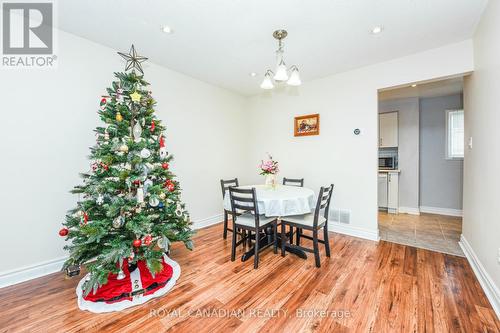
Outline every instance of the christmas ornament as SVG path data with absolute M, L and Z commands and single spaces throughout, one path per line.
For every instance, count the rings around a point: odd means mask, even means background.
M 109 135 L 107 128 L 104 133 L 104 140 L 107 140 L 105 141 L 109 140 L 110 136 L 109 138 Z
M 65 237 L 63 236 L 67 236 L 69 232 L 68 228 L 64 227 L 61 230 L 60 228 L 59 235 Z
M 117 102 L 119 103 L 123 103 L 124 102 L 123 89 L 119 88 L 120 89 L 117 89 L 116 93 L 116 97 L 115 97 Z
M 153 133 L 155 129 L 155 122 L 153 121 L 152 120 L 150 128 L 150 132 Z
M 123 270 L 120 269 L 119 273 L 118 273 L 116 278 L 117 280 L 121 280 L 125 278 L 125 272 L 124 274 Z
M 118 53 L 122 58 L 126 60 L 126 66 L 125 71 L 127 71 L 132 68 L 132 69 L 136 69 L 142 74 L 143 74 L 143 70 L 141 64 L 143 62 L 147 60 L 148 58 L 141 56 L 138 55 L 135 49 L 134 45 L 132 45 L 130 50 L 128 54 L 122 53 L 123 52 L 118 52 Z
M 121 215 L 117 217 L 113 220 L 113 224 L 112 222 L 113 227 L 117 229 L 122 227 L 123 226 L 125 222 L 125 218 Z
M 151 244 L 152 240 L 152 236 L 150 235 L 146 235 L 144 238 L 143 243 L 145 246 L 149 246 Z
M 96 163 L 92 163 L 91 167 L 92 171 L 94 171 L 95 172 L 98 168 L 98 164 Z
M 104 164 L 106 163 L 101 162 L 100 165 L 101 167 L 107 171 L 109 169 L 108 165 Z
M 144 182 L 144 190 L 145 194 L 147 194 L 149 187 L 153 186 L 153 184 L 152 180 L 148 179 Z
M 115 116 L 116 121 L 120 122 L 124 119 L 123 118 L 120 112 L 117 112 L 116 117 Z
M 164 203 L 162 202 L 160 202 L 158 206 L 158 208 L 163 208 L 164 207 Z
M 132 132 L 134 137 L 134 141 L 136 142 L 140 142 L 141 137 L 142 133 L 142 129 L 141 125 L 137 122 L 134 126 Z
M 175 189 L 175 185 L 173 183 L 169 183 L 167 186 L 168 191 L 173 192 Z
M 159 139 L 159 143 L 160 147 L 161 148 L 165 147 L 165 143 L 163 135 L 161 135 Z
M 136 198 L 138 203 L 143 203 L 144 201 L 144 191 L 142 185 L 139 185 L 139 188 L 137 189 Z
M 139 102 L 142 96 L 141 94 L 136 91 L 134 93 L 130 94 L 130 97 L 133 102 Z
M 99 194 L 96 200 L 96 202 L 98 205 L 102 205 L 104 201 L 104 196 L 101 194 Z
M 167 157 L 168 153 L 166 149 L 166 147 L 161 147 L 159 151 L 160 159 L 165 159 Z
M 103 97 L 100 102 L 100 109 L 104 111 L 106 109 L 107 99 L 104 97 Z
M 83 218 L 84 224 L 87 224 L 89 218 L 87 213 L 85 212 L 83 212 Z
M 134 247 L 140 247 L 142 242 L 141 241 L 140 239 L 135 239 L 132 244 Z
M 151 207 L 155 207 L 159 205 L 159 199 L 155 196 L 151 196 L 149 200 L 149 204 Z
M 165 162 L 166 163 L 162 163 L 162 168 L 164 169 L 168 169 L 169 168 L 169 164 Z
M 159 194 L 159 198 L 161 199 L 165 199 L 166 195 L 164 192 L 162 192 Z
M 143 148 L 140 152 L 140 156 L 145 159 L 150 157 L 151 156 L 151 152 L 146 148 Z
M 182 209 L 181 205 L 177 204 L 177 205 L 175 213 L 178 217 L 181 217 L 183 213 L 183 209 Z
M 127 153 L 129 149 L 127 145 L 123 144 L 125 145 L 122 145 L 119 147 L 119 151 L 122 152 Z

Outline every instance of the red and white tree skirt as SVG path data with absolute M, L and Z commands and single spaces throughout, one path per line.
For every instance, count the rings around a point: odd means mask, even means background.
M 110 274 L 108 278 L 108 283 L 100 287 L 95 294 L 91 291 L 87 296 L 83 296 L 83 292 L 82 288 L 87 276 L 84 277 L 79 283 L 76 290 L 78 298 L 78 304 L 80 309 L 96 313 L 100 313 L 118 311 L 134 306 L 142 304 L 154 298 L 162 296 L 169 292 L 175 284 L 181 272 L 180 267 L 177 262 L 173 261 L 165 254 L 162 263 L 163 267 L 162 271 L 152 276 L 144 261 L 139 261 L 135 270 L 129 272 L 127 263 L 125 261 L 122 269 L 125 274 L 125 278 L 121 279 L 117 279 L 117 274 Z

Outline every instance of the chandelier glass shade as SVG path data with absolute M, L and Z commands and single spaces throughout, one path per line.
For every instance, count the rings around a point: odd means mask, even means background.
M 291 86 L 297 86 L 301 85 L 301 81 L 299 73 L 298 67 L 294 65 L 289 68 L 286 66 L 283 55 L 284 51 L 283 44 L 283 39 L 287 36 L 287 32 L 284 30 L 278 30 L 273 33 L 273 35 L 278 41 L 278 50 L 276 51 L 276 55 L 277 63 L 275 72 L 268 69 L 265 74 L 262 82 L 260 86 L 263 89 L 269 90 L 274 88 L 275 84 L 285 83 Z

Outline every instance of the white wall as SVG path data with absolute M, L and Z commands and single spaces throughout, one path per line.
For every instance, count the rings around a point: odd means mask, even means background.
M 463 99 L 462 94 L 455 94 L 453 95 L 420 99 L 420 206 L 455 210 L 459 212 L 462 210 L 463 193 L 463 159 L 456 159 L 452 160 L 446 158 L 446 110 L 463 109 Z
M 78 173 L 89 169 L 88 148 L 95 143 L 94 129 L 100 122 L 97 114 L 100 98 L 112 81 L 114 71 L 123 71 L 124 65 L 115 51 L 67 33 L 59 32 L 58 69 L 42 71 L 2 71 L 0 75 L 1 113 L 0 149 L 1 153 L 0 173 L 3 177 L 0 199 L 0 220 L 2 232 L 1 252 L 4 254 L 0 268 L 0 279 L 8 272 L 66 256 L 62 248 L 65 243 L 58 233 L 67 210 L 75 206 L 77 197 L 68 193 L 74 185 L 81 183 Z M 166 142 L 169 151 L 176 156 L 171 170 L 179 177 L 183 191 L 183 199 L 187 204 L 193 220 L 203 223 L 219 221 L 222 210 L 219 178 L 242 176 L 243 161 L 230 156 L 247 143 L 243 108 L 244 98 L 227 91 L 150 63 L 145 68 L 146 78 L 158 103 L 156 110 L 167 127 Z
M 498 128 L 500 121 L 500 42 L 500 1 L 490 1 L 488 6 L 474 36 L 474 50 L 475 72 L 465 80 L 464 98 L 465 108 L 465 136 L 467 141 L 469 137 L 473 137 L 473 147 L 465 150 L 464 177 L 464 195 L 463 208 L 464 212 L 463 229 L 463 234 L 492 281 L 496 285 L 497 311 L 500 315 L 500 295 L 498 291 L 500 287 L 500 264 L 498 260 L 500 248 L 500 134 Z
M 379 113 L 398 111 L 398 133 L 399 137 L 398 144 L 398 154 L 399 162 L 398 167 L 401 171 L 399 178 L 399 207 L 404 211 L 418 212 L 419 208 L 419 97 L 379 101 Z
M 306 186 L 316 189 L 321 185 L 332 182 L 336 184 L 332 206 L 351 210 L 351 222 L 349 230 L 343 229 L 354 234 L 362 234 L 371 238 L 378 238 L 377 217 L 377 93 L 378 89 L 473 71 L 472 46 L 471 40 L 459 43 L 413 55 L 308 82 L 297 89 L 284 89 L 262 94 L 249 99 L 249 108 L 250 126 L 253 130 L 253 140 L 250 151 L 251 160 L 257 161 L 264 157 L 266 151 L 272 152 L 281 165 L 281 176 L 294 177 L 304 177 Z M 293 116 L 320 112 L 321 118 L 321 132 L 319 136 L 293 138 Z M 253 169 L 254 181 L 261 181 L 256 169 Z M 356 128 L 361 128 L 361 135 L 355 136 L 352 131 Z

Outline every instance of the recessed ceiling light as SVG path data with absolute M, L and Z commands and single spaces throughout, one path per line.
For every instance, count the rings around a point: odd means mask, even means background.
M 383 27 L 381 26 L 375 26 L 371 31 L 372 34 L 378 34 L 382 32 L 383 31 Z
M 252 72 L 248 74 L 252 77 L 258 76 L 257 75 L 257 73 L 256 72 Z
M 172 31 L 171 27 L 168 26 L 168 25 L 165 25 L 161 26 L 162 33 L 163 32 L 168 34 L 172 33 Z
M 416 85 L 418 84 L 412 84 L 411 87 L 413 87 L 413 88 L 418 86 Z

